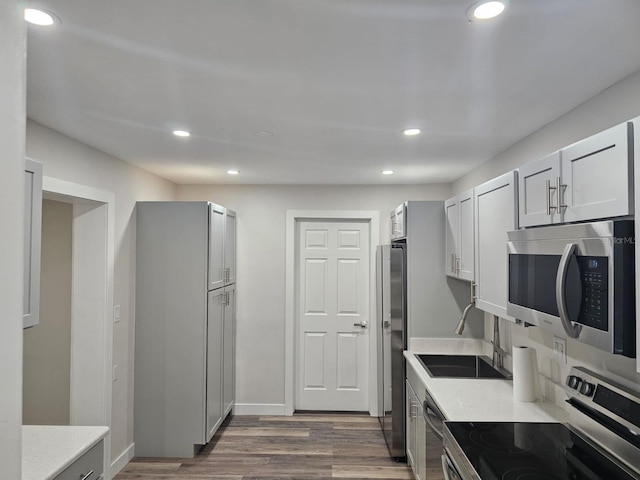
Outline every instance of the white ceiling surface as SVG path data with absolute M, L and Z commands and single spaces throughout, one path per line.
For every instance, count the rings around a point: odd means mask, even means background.
M 53 11 L 63 22 L 52 28 L 28 27 L 28 117 L 87 144 L 180 184 L 203 183 L 324 184 L 448 183 L 640 68 L 640 0 L 512 0 L 508 13 L 492 22 L 469 23 L 465 13 L 472 0 L 40 0 L 30 3 Z M 177 127 L 193 131 L 191 139 L 178 139 L 169 133 Z M 404 138 L 402 128 L 421 127 L 423 135 Z M 241 170 L 236 178 L 225 174 L 230 167 Z M 379 173 L 389 167 L 397 173 L 387 178 Z M 258 135 L 259 130 L 274 132 L 273 136 Z

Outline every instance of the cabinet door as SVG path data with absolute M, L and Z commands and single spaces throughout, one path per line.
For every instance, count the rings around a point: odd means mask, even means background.
M 518 188 L 519 200 L 518 204 L 519 218 L 519 226 L 524 227 L 557 223 L 562 221 L 563 210 L 558 208 L 558 194 L 557 187 L 561 176 L 560 167 L 560 152 L 556 152 L 544 158 L 526 165 L 518 169 Z
M 473 189 L 470 189 L 457 197 L 459 208 L 459 232 L 457 246 L 458 244 L 458 256 L 456 265 L 458 278 L 470 281 L 474 280 L 474 205 Z
M 227 209 L 225 219 L 225 231 L 224 254 L 224 267 L 226 271 L 226 284 L 232 284 L 236 282 L 236 216 L 235 212 Z
M 225 217 L 226 209 L 216 204 L 210 204 L 209 233 L 209 255 L 208 290 L 212 290 L 224 286 L 225 276 L 225 268 L 224 264 L 225 256 L 224 248 L 225 230 Z
M 233 407 L 235 399 L 235 335 L 236 313 L 236 285 L 231 285 L 225 288 L 225 294 L 226 298 L 224 310 L 223 341 L 223 379 L 222 383 L 223 399 L 223 418 L 227 415 Z
M 42 164 L 26 158 L 25 165 L 25 175 L 24 206 L 25 210 L 24 227 L 24 253 L 23 302 L 23 329 L 39 324 L 40 284 L 41 231 L 42 215 Z
M 506 314 L 508 257 L 507 252 L 507 232 L 517 229 L 517 186 L 516 171 L 502 175 L 474 189 L 475 205 L 475 223 L 474 227 L 476 292 L 477 296 L 476 307 L 489 313 L 514 321 L 514 319 Z
M 226 296 L 223 288 L 208 292 L 207 341 L 206 396 L 206 442 L 210 441 L 215 432 L 222 422 L 222 347 L 223 325 L 224 308 L 226 303 Z
M 416 446 L 416 419 L 415 410 L 416 396 L 408 381 L 405 382 L 406 388 L 406 393 L 405 397 L 406 401 L 406 443 L 407 463 L 411 466 L 415 476 L 416 468 L 415 458 Z
M 457 261 L 458 247 L 459 223 L 460 223 L 459 214 L 459 208 L 458 197 L 447 200 L 444 205 L 446 222 L 445 227 L 445 274 L 448 276 L 457 277 L 457 270 L 456 265 Z
M 564 220 L 570 222 L 627 215 L 632 214 L 633 190 L 633 122 L 627 122 L 589 137 L 562 150 L 562 182 L 565 186 L 560 198 L 567 205 Z

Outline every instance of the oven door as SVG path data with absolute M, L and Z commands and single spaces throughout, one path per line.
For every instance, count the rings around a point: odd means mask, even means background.
M 444 480 L 463 480 L 456 469 L 447 453 L 446 454 L 446 450 L 441 457 L 442 468 L 444 477 Z
M 549 330 L 558 335 L 566 335 L 610 352 L 614 352 L 613 337 L 614 303 L 613 292 L 613 239 L 605 237 L 592 239 L 516 241 L 509 241 L 507 245 L 509 259 L 508 266 L 508 295 L 507 314 L 527 323 Z

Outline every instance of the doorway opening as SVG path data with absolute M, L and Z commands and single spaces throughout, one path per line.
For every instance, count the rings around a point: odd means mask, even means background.
M 111 427 L 112 377 L 114 228 L 114 193 L 48 177 L 43 177 L 43 259 L 41 323 L 25 331 L 25 347 L 24 396 L 25 414 L 23 424 L 96 425 Z M 105 478 L 110 478 L 111 451 L 109 435 L 105 441 Z M 48 384 L 41 380 L 47 371 L 54 372 L 57 380 Z M 54 402 L 48 404 L 49 392 L 48 387 L 55 388 Z

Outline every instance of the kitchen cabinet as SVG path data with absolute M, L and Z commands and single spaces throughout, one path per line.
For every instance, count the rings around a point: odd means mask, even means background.
M 517 173 L 512 171 L 474 188 L 475 207 L 474 238 L 475 262 L 475 281 L 476 307 L 484 311 L 515 322 L 506 312 L 507 300 L 507 278 L 508 266 L 507 243 L 507 232 L 517 229 L 518 200 L 517 195 Z
M 104 458 L 104 441 L 101 440 L 63 471 L 59 475 L 55 476 L 53 480 L 98 480 L 102 478 Z
M 469 281 L 474 281 L 474 231 L 473 227 L 474 221 L 474 203 L 473 188 L 444 202 L 446 219 L 445 232 L 445 272 L 447 276 Z
M 406 392 L 406 440 L 407 462 L 412 469 L 416 480 L 426 480 L 426 423 L 422 411 L 424 399 L 424 388 L 416 375 L 411 369 L 407 369 Z
M 39 324 L 40 291 L 41 245 L 42 211 L 42 183 L 43 179 L 42 164 L 27 158 L 25 162 L 24 219 L 24 255 L 23 298 L 23 328 L 31 327 Z
M 406 224 L 407 208 L 407 202 L 404 202 L 391 212 L 391 239 L 394 240 L 405 238 L 407 234 Z
M 136 293 L 134 412 L 134 437 L 137 455 L 161 457 L 192 457 L 199 446 L 207 443 L 232 409 L 234 401 L 235 344 L 235 284 L 211 288 L 228 282 L 231 277 L 224 262 L 224 251 L 229 247 L 226 243 L 227 237 L 225 231 L 227 209 L 207 202 L 138 202 L 137 208 Z M 212 282 L 210 275 L 221 273 L 221 280 Z
M 629 215 L 633 214 L 633 160 L 634 123 L 630 121 L 616 126 L 568 146 L 538 161 L 525 165 L 519 169 L 519 227 L 566 223 Z
M 211 290 L 235 283 L 236 279 L 236 249 L 235 245 L 236 229 L 236 213 L 217 204 L 210 203 L 209 240 L 209 289 Z

